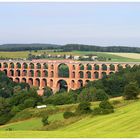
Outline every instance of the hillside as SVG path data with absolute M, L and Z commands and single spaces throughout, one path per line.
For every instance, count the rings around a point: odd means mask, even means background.
M 116 108 L 115 113 L 109 114 L 110 115 L 96 116 L 88 116 L 74 123 L 64 127 L 61 127 L 53 131 L 31 131 L 32 127 L 37 128 L 41 126 L 40 120 L 39 118 L 35 118 L 28 120 L 23 121 L 10 124 L 9 123 L 8 128 L 10 125 L 14 127 L 14 128 L 19 131 L 1 131 L 5 129 L 6 129 L 7 126 L 1 126 L 0 130 L 0 137 L 51 137 L 81 137 L 79 138 L 86 137 L 136 137 L 140 137 L 140 119 L 139 121 L 140 115 L 140 110 L 139 108 L 140 104 L 140 100 L 137 100 L 137 101 L 126 103 L 126 101 L 125 101 L 124 105 L 118 108 Z M 58 118 L 63 119 L 60 113 L 58 114 L 57 112 L 56 116 L 54 115 L 49 119 L 53 119 Z M 30 127 L 27 132 L 26 130 L 25 132 L 25 127 L 27 131 L 27 126 Z

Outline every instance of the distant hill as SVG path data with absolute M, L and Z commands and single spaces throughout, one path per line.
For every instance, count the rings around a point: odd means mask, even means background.
M 50 44 L 2 44 L 4 45 L 0 45 L 0 51 L 23 51 L 34 50 L 38 50 L 53 49 L 57 49 L 61 47 L 60 45 Z
M 136 53 L 140 53 L 140 48 L 138 47 L 119 46 L 107 46 L 105 47 L 93 45 L 74 44 L 59 45 L 55 44 L 2 44 L 4 45 L 0 45 L 0 51 L 21 51 L 38 50 L 55 49 L 60 49 L 65 52 L 70 51 L 76 50 L 79 51 L 88 51 L 105 52 L 127 52 L 132 53 L 130 52 Z
M 105 52 L 127 52 L 132 53 L 130 52 L 136 53 L 140 53 L 140 48 L 138 47 L 134 47 L 120 46 L 109 46 L 105 47 L 93 45 L 89 45 L 75 44 L 69 44 L 65 45 L 61 47 L 63 50 L 64 51 L 70 51 L 74 50 L 83 51 L 90 51 Z

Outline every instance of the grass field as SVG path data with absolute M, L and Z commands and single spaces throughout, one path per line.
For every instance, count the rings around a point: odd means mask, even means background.
M 140 59 L 140 54 L 136 53 L 125 53 L 125 56 L 124 53 L 107 53 L 110 54 L 115 55 L 128 58 L 136 59 Z
M 30 131 L 36 127 L 41 127 L 41 120 L 38 118 L 31 119 L 19 122 L 8 124 L 4 126 L 1 126 L 0 130 L 0 137 L 10 137 L 8 138 L 17 137 L 21 137 L 25 138 L 30 137 L 34 138 L 37 137 L 43 138 L 48 137 L 54 138 L 59 137 L 74 137 L 72 138 L 78 137 L 82 138 L 87 137 L 107 137 L 112 138 L 119 137 L 140 137 L 140 110 L 139 108 L 140 104 L 140 100 L 136 100 L 138 101 L 126 103 L 128 104 L 127 105 L 117 108 L 114 113 L 108 115 L 96 116 L 88 116 L 74 123 L 64 127 L 58 128 L 57 130 L 51 131 Z M 63 114 L 59 113 L 56 115 L 51 115 L 53 116 L 49 119 L 55 120 L 56 118 L 61 119 L 63 119 L 62 115 Z M 8 127 L 12 127 L 16 130 L 19 130 L 17 131 L 3 131 Z M 27 129 L 27 125 L 28 123 L 28 127 Z
M 109 61 L 114 62 L 140 62 L 140 54 L 134 53 L 117 53 L 101 52 L 95 52 L 81 51 L 65 52 L 53 52 L 49 51 L 49 52 L 46 50 L 41 50 L 36 52 L 32 51 L 32 54 L 37 55 L 37 54 L 41 54 L 45 52 L 49 54 L 55 55 L 59 54 L 63 55 L 65 54 L 80 55 L 80 56 L 89 54 L 93 54 L 99 56 L 97 57 L 102 57 L 111 58 L 111 60 Z M 27 58 L 27 57 L 29 53 L 29 51 L 21 51 L 17 52 L 0 52 L 0 57 L 16 58 Z
M 0 126 L 0 132 L 1 130 L 5 130 L 9 128 L 10 128 L 14 130 L 20 130 L 18 131 L 23 130 L 34 130 L 39 128 L 43 126 L 42 125 L 41 118 L 34 118 L 26 120 L 13 123 L 10 123 L 6 125 L 2 126 Z M 60 120 L 64 119 L 63 118 L 63 114 L 62 113 L 58 113 L 53 115 L 52 114 L 49 118 L 49 121 Z

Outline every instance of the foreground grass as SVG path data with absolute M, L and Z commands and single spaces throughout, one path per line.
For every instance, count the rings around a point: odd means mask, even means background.
M 139 105 L 140 107 L 140 102 L 139 100 L 131 103 L 116 109 L 114 113 L 108 115 L 96 116 L 88 116 L 85 118 L 67 126 L 63 127 L 60 128 L 54 131 L 0 131 L 0 137 L 7 137 L 12 138 L 21 137 L 26 138 L 28 137 L 33 138 L 37 137 L 44 138 L 49 137 L 53 138 L 64 137 L 62 138 L 68 137 L 75 138 L 81 137 L 79 138 L 90 137 L 113 137 L 111 138 L 120 137 L 140 137 L 140 112 Z
M 37 129 L 42 127 L 42 123 L 41 119 L 43 118 L 33 118 L 26 120 L 13 123 L 5 124 L 7 125 L 0 126 L 0 131 L 7 130 L 10 128 L 11 129 L 15 131 L 16 129 L 16 131 L 19 130 L 17 131 L 24 130 L 37 130 Z M 63 113 L 59 113 L 49 116 L 49 120 L 50 122 L 58 120 L 62 120 L 63 118 Z

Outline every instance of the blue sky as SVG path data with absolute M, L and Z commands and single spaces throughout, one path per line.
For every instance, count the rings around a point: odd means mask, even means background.
M 71 43 L 88 44 L 92 44 L 105 46 L 110 45 L 116 45 L 135 46 L 140 47 L 140 3 L 0 3 L 0 44 L 11 43 L 45 43 L 66 44 Z

